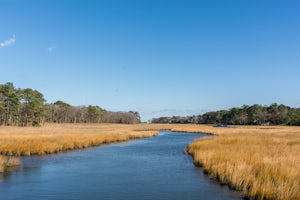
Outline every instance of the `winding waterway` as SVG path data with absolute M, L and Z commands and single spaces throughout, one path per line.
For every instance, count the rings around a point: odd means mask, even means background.
M 226 186 L 222 186 L 213 182 L 198 168 L 193 165 L 193 161 L 191 157 L 183 154 L 184 147 L 195 139 L 204 136 L 199 134 L 160 131 L 160 135 L 155 137 L 127 142 L 128 143 L 115 144 L 50 156 L 23 158 L 21 168 L 17 171 L 5 174 L 0 182 L 0 200 L 17 200 L 21 199 L 30 200 L 39 200 L 43 199 L 56 200 L 78 200 L 82 199 L 95 200 L 114 200 L 123 199 L 134 200 L 165 200 L 170 199 L 174 200 L 205 199 L 240 199 L 239 194 L 229 190 Z

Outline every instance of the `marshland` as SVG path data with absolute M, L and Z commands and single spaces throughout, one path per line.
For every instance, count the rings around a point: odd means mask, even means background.
M 0 191 L 1 199 L 9 200 L 16 199 L 28 199 L 32 200 L 45 199 L 71 199 L 75 200 L 84 199 L 135 199 L 196 199 L 240 199 L 240 194 L 231 191 L 227 188 L 210 181 L 208 177 L 203 173 L 201 169 L 195 167 L 193 163 L 192 157 L 187 154 L 183 154 L 183 150 L 187 144 L 197 138 L 205 136 L 206 135 L 200 134 L 164 131 L 159 131 L 159 136 L 130 141 L 71 151 L 60 154 L 43 156 L 22 157 L 22 165 L 19 170 L 9 173 L 4 173 L 2 181 L 0 181 Z
M 0 149 L 1 154 L 11 156 L 29 156 L 50 154 L 75 149 L 79 149 L 135 139 L 148 137 L 157 136 L 159 130 L 167 130 L 175 132 L 202 133 L 213 135 L 204 137 L 190 141 L 187 150 L 193 157 L 195 166 L 199 166 L 203 171 L 209 177 L 233 189 L 241 192 L 242 196 L 246 196 L 259 199 L 299 199 L 300 195 L 299 191 L 300 177 L 300 127 L 282 126 L 231 126 L 228 128 L 216 128 L 210 125 L 176 124 L 139 124 L 133 125 L 111 124 L 46 124 L 41 127 L 0 127 L 0 134 L 1 138 Z M 184 148 L 179 150 L 183 153 Z
M 267 1 L 223 1 L 146 0 L 56 1 L 51 0 L 35 1 L 0 1 L 0 75 L 0 200 L 30 200 L 131 199 L 135 200 L 201 199 L 300 200 L 300 95 L 299 91 L 300 57 L 300 0 L 286 1 L 279 0 Z

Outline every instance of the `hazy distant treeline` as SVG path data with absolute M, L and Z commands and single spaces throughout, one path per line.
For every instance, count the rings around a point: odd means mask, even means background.
M 187 116 L 183 117 L 182 116 L 164 117 L 156 118 L 152 119 L 152 123 L 182 123 L 205 124 L 210 124 L 233 125 L 300 125 L 300 108 L 293 108 L 283 105 L 279 105 L 274 103 L 269 106 L 264 106 L 256 104 L 251 106 L 245 105 L 239 108 L 232 108 L 228 110 L 221 110 L 213 112 L 208 112 L 202 115 Z
M 28 88 L 25 89 L 15 88 L 13 83 L 8 83 L 4 84 L 0 84 L 0 125 L 36 126 L 44 122 L 63 123 L 99 123 L 103 122 L 108 123 L 125 123 L 127 124 L 140 123 L 140 117 L 138 112 L 128 111 L 130 112 L 115 112 L 107 111 L 98 106 L 74 106 L 62 101 L 56 101 L 55 103 L 47 104 L 43 96 L 39 91 Z

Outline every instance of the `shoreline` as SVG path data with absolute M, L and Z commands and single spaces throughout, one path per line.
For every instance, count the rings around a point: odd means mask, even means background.
M 300 199 L 300 193 L 299 189 L 300 181 L 300 157 L 298 153 L 300 149 L 300 127 L 271 127 L 262 129 L 261 127 L 251 127 L 238 127 L 238 129 L 225 130 L 215 130 L 215 133 L 211 132 L 218 137 L 208 137 L 197 139 L 190 144 L 187 149 L 188 153 L 193 157 L 194 164 L 202 169 L 204 173 L 222 185 L 226 185 L 231 189 L 241 192 L 245 198 L 256 199 Z
M 43 155 L 55 154 L 61 152 L 69 151 L 104 145 L 113 143 L 124 142 L 135 139 L 151 137 L 158 135 L 158 131 L 136 131 L 123 126 L 111 125 L 101 125 L 91 124 L 90 126 L 86 125 L 53 124 L 49 124 L 42 127 L 0 127 L 0 136 L 2 141 L 0 144 L 0 154 L 8 156 L 20 156 Z
M 271 126 L 267 127 L 255 126 L 233 126 L 225 129 L 217 128 L 207 125 L 177 124 L 140 124 L 132 125 L 110 124 L 48 124 L 39 128 L 25 127 L 21 128 L 17 127 L 0 127 L 0 152 L 9 155 L 20 155 L 24 156 L 37 155 L 47 155 L 62 152 L 65 150 L 69 151 L 113 143 L 122 142 L 134 139 L 156 136 L 159 130 L 167 130 L 175 132 L 180 132 L 203 133 L 209 135 L 214 135 L 217 137 L 206 137 L 194 140 L 191 144 L 188 145 L 187 151 L 193 158 L 195 166 L 199 166 L 208 176 L 223 185 L 228 185 L 229 188 L 241 192 L 245 197 L 263 199 L 300 199 L 300 193 L 299 189 L 300 181 L 300 127 L 282 126 Z
M 0 155 L 0 173 L 3 173 L 9 169 L 9 168 L 16 167 L 21 165 L 21 161 L 19 157 L 11 156 L 6 156 Z

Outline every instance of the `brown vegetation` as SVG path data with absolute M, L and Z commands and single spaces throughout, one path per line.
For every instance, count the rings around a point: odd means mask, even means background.
M 195 164 L 200 166 L 212 177 L 224 184 L 228 184 L 232 188 L 242 191 L 245 195 L 259 199 L 300 199 L 300 127 L 251 127 L 244 127 L 221 128 L 203 127 L 202 131 L 218 135 L 218 136 L 199 139 L 190 144 L 188 149 L 189 153 L 193 155 Z
M 100 145 L 106 143 L 126 141 L 130 139 L 146 137 L 157 135 L 157 130 L 167 130 L 176 131 L 214 134 L 214 137 L 207 137 L 200 139 L 194 141 L 188 148 L 189 153 L 193 155 L 195 164 L 203 167 L 204 171 L 211 177 L 216 179 L 224 184 L 228 184 L 231 188 L 242 191 L 245 195 L 260 199 L 300 199 L 300 127 L 274 126 L 233 126 L 229 128 L 216 128 L 206 125 L 176 124 L 139 124 L 133 125 L 111 124 L 46 124 L 45 126 L 37 128 L 31 127 L 0 127 L 0 153 L 6 155 L 28 155 L 55 153 L 61 151 Z
M 77 149 L 115 142 L 127 141 L 127 140 L 153 136 L 157 135 L 157 131 L 134 131 L 134 126 L 113 124 L 78 124 L 74 125 L 70 124 L 47 124 L 42 127 L 0 127 L 0 154 L 5 155 L 27 156 L 34 155 L 39 155 L 55 153 L 68 150 Z
M 6 156 L 0 156 L 0 172 L 4 172 L 7 168 L 20 165 L 20 159 L 18 157 Z

